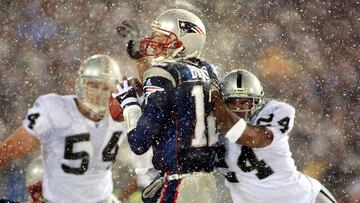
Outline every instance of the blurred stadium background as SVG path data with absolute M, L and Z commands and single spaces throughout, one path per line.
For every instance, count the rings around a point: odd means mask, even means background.
M 73 94 L 74 81 L 80 62 L 88 56 L 99 53 L 109 54 L 117 59 L 128 76 L 136 76 L 135 64 L 126 56 L 125 43 L 116 33 L 116 28 L 122 21 L 131 19 L 137 22 L 143 34 L 148 34 L 150 22 L 163 11 L 170 8 L 182 8 L 192 11 L 202 19 L 207 29 L 207 41 L 202 56 L 217 66 L 221 77 L 231 69 L 244 68 L 254 72 L 264 84 L 266 96 L 280 99 L 292 104 L 297 110 L 295 126 L 290 138 L 292 152 L 299 170 L 321 181 L 335 196 L 340 203 L 360 201 L 360 137 L 359 132 L 360 102 L 359 71 L 360 57 L 360 0 L 283 0 L 273 1 L 251 0 L 229 0 L 225 1 L 207 0 L 176 1 L 144 0 L 97 0 L 91 1 L 79 0 L 75 1 L 65 0 L 54 1 L 48 0 L 1 0 L 0 5 L 0 79 L 0 140 L 2 141 L 19 126 L 27 110 L 38 96 L 52 92 L 63 94 Z M 34 153 L 24 159 L 16 161 L 0 170 L 0 198 L 15 199 L 25 202 L 27 193 L 24 186 L 26 167 L 30 160 L 38 154 Z

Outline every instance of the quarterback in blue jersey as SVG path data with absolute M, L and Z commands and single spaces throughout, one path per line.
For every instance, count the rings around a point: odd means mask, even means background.
M 119 92 L 113 95 L 121 105 L 128 130 L 128 140 L 132 150 L 137 154 L 143 154 L 152 147 L 154 155 L 153 162 L 154 168 L 160 171 L 160 178 L 156 179 L 143 193 L 143 198 L 150 202 L 216 202 L 216 184 L 212 174 L 215 154 L 212 146 L 217 142 L 213 102 L 211 100 L 211 91 L 218 81 L 217 74 L 213 66 L 199 59 L 200 52 L 205 42 L 206 36 L 205 26 L 197 16 L 187 11 L 180 9 L 171 9 L 161 14 L 151 25 L 154 32 L 151 37 L 141 39 L 139 53 L 143 56 L 152 58 L 152 65 L 143 73 L 143 79 L 145 98 L 142 110 L 134 88 L 124 81 L 123 85 L 118 84 L 117 88 Z

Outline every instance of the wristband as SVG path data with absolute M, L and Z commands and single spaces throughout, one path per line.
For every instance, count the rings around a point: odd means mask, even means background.
M 136 128 L 137 123 L 141 115 L 141 110 L 140 106 L 136 105 L 132 105 L 130 106 L 126 106 L 123 113 L 124 117 L 127 127 L 127 133 L 135 128 Z
M 245 120 L 241 118 L 240 119 L 225 135 L 225 136 L 230 142 L 235 143 L 241 137 L 243 132 L 245 131 L 247 124 Z

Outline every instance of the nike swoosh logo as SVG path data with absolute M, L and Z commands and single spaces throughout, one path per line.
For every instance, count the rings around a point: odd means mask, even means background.
M 124 99 L 127 95 L 129 93 L 127 93 L 121 96 L 119 97 L 122 99 Z

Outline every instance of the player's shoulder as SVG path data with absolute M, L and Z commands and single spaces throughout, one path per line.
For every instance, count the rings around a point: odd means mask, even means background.
M 272 100 L 266 100 L 264 105 L 262 109 L 261 108 L 261 112 L 270 113 L 279 113 L 283 114 L 294 115 L 295 113 L 295 108 L 291 105 L 285 102 L 276 100 L 274 99 L 270 99 Z
M 151 66 L 144 72 L 143 77 L 144 82 L 149 79 L 152 78 L 156 77 L 157 78 L 162 78 L 170 81 L 174 87 L 179 81 L 179 73 L 178 68 L 180 64 L 176 63 L 178 62 L 167 60 L 169 61 L 163 61 L 155 64 Z
M 45 106 L 48 110 L 53 111 L 64 110 L 63 106 L 64 108 L 68 107 L 75 98 L 75 96 L 71 95 L 61 95 L 54 93 L 50 93 L 38 97 L 36 101 L 37 102 Z
M 266 100 L 265 104 L 263 106 L 255 115 L 252 119 L 252 123 L 261 126 L 266 126 L 272 129 L 275 137 L 283 137 L 281 136 L 277 136 L 280 135 L 287 134 L 292 130 L 294 122 L 295 116 L 295 108 L 291 105 L 287 103 L 275 100 Z
M 40 105 L 43 110 L 47 112 L 48 117 L 52 120 L 54 124 L 58 125 L 62 125 L 57 127 L 65 127 L 69 125 L 72 119 L 70 118 L 72 114 L 71 112 L 76 109 L 75 100 L 75 96 L 71 95 L 61 95 L 54 93 L 49 93 L 51 94 L 46 94 L 41 96 L 36 100 L 35 105 Z
M 50 93 L 48 94 L 42 95 L 38 97 L 37 101 L 39 101 L 49 104 L 54 103 L 58 103 L 62 102 L 66 100 L 68 100 L 72 97 L 74 96 L 65 95 L 61 95 L 54 93 Z
M 251 118 L 253 124 L 260 125 L 265 125 L 270 126 L 270 123 L 277 123 L 280 121 L 282 122 L 283 119 L 287 120 L 291 123 L 293 123 L 295 116 L 295 108 L 291 105 L 287 103 L 275 100 L 270 100 L 266 99 L 264 104 L 261 109 L 258 110 L 255 114 L 252 119 Z
M 199 59 L 199 63 L 202 69 L 206 70 L 208 73 L 211 79 L 218 79 L 218 72 L 217 67 L 213 64 L 207 62 L 207 61 Z
M 153 65 L 147 70 L 144 73 L 144 83 L 148 78 L 155 77 L 161 77 L 171 81 L 174 86 L 175 86 L 183 81 L 198 79 L 208 80 L 209 79 L 217 79 L 218 77 L 216 67 L 202 60 L 198 59 L 190 59 L 188 60 L 165 60 Z

